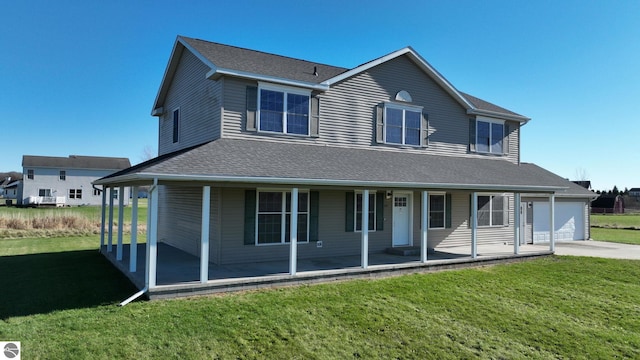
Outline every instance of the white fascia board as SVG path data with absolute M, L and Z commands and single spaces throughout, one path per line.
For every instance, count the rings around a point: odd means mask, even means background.
M 369 188 L 428 189 L 457 190 L 468 190 L 498 192 L 519 192 L 542 193 L 550 194 L 568 188 L 553 186 L 509 185 L 475 184 L 439 184 L 404 182 L 383 182 L 359 180 L 310 179 L 298 178 L 258 177 L 237 176 L 191 175 L 144 173 L 119 176 L 94 182 L 95 185 L 117 184 L 138 181 L 151 181 L 155 179 L 162 181 L 208 182 L 218 182 L 281 185 L 324 186 L 335 186 Z
M 254 73 L 231 69 L 219 68 L 213 66 L 210 71 L 206 75 L 206 79 L 214 79 L 220 76 L 224 75 L 260 81 L 268 82 L 274 84 L 278 84 L 301 88 L 311 89 L 312 90 L 325 91 L 329 90 L 329 86 L 327 85 L 315 83 L 299 81 Z
M 508 114 L 497 112 L 485 110 L 475 109 L 471 109 L 467 110 L 467 115 L 472 115 L 485 116 L 499 119 L 517 121 L 521 123 L 526 123 L 531 119 L 523 116 Z
M 410 47 L 406 47 L 379 58 L 359 66 L 327 80 L 322 83 L 329 86 L 379 65 L 403 55 L 408 54 L 414 59 L 423 71 L 424 71 L 449 93 L 453 97 L 465 107 L 469 110 L 475 109 L 473 105 L 456 90 L 451 83 L 447 80 L 436 70 L 429 63 Z

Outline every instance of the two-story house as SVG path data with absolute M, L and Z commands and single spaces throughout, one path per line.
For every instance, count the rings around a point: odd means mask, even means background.
M 145 291 L 159 293 L 179 289 L 175 274 L 186 274 L 188 291 L 205 292 L 237 276 L 246 284 L 263 284 L 266 275 L 295 279 L 336 276 L 400 264 L 406 267 L 426 265 L 439 250 L 465 247 L 469 259 L 479 259 L 478 246 L 509 243 L 511 255 L 519 255 L 519 245 L 547 241 L 552 252 L 555 238 L 588 239 L 588 202 L 594 194 L 533 164 L 520 163 L 520 134 L 529 118 L 457 90 L 410 46 L 350 69 L 178 36 L 151 112 L 159 124 L 159 157 L 94 182 L 112 188 L 150 184 L 147 251 L 141 256 L 134 238 L 128 267 L 120 249 L 116 262 L 135 281 L 141 282 L 137 264 L 143 264 Z M 160 267 L 176 260 L 167 254 L 177 250 L 193 260 L 161 274 Z M 106 246 L 104 230 L 100 246 L 108 255 L 112 251 L 111 232 Z M 410 255 L 392 260 L 385 253 Z
M 71 155 L 67 157 L 59 157 L 24 155 L 22 160 L 23 172 L 23 181 L 18 194 L 18 204 L 26 206 L 59 206 L 102 205 L 101 188 L 92 186 L 92 182 L 98 179 L 131 166 L 128 158 L 103 157 Z M 129 199 L 129 187 L 123 197 L 128 205 Z M 119 195 L 114 191 L 113 195 L 116 199 Z

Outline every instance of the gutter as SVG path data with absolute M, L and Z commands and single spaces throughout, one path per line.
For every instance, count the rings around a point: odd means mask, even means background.
M 409 182 L 388 182 L 332 179 L 333 180 L 319 179 L 291 178 L 269 177 L 192 175 L 145 173 L 123 175 L 94 182 L 101 185 L 130 182 L 145 180 L 212 182 L 240 182 L 252 184 L 289 185 L 294 184 L 312 186 L 334 186 L 357 187 L 378 187 L 401 188 L 405 189 L 412 188 L 451 189 L 459 190 L 504 191 L 555 193 L 555 192 L 568 189 L 568 187 L 556 186 L 512 185 L 466 184 L 462 183 L 458 184 L 436 184 Z

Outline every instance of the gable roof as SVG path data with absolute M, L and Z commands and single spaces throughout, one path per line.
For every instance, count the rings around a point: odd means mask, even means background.
M 323 91 L 329 90 L 332 85 L 381 64 L 402 56 L 407 56 L 423 71 L 435 81 L 471 115 L 482 115 L 502 118 L 525 123 L 531 119 L 470 95 L 460 92 L 411 47 L 406 47 L 360 65 L 350 69 L 328 65 L 227 45 L 182 36 L 178 36 L 152 109 L 152 116 L 161 113 L 157 109 L 163 106 L 164 100 L 179 62 L 180 57 L 185 49 L 191 52 L 211 69 L 205 76 L 209 79 L 216 79 L 224 75 L 271 82 Z
M 67 169 L 89 169 L 112 170 L 117 170 L 129 168 L 131 165 L 129 159 L 125 158 L 70 155 L 69 157 L 55 157 L 45 156 L 23 155 L 22 167 L 41 167 Z
M 273 142 L 269 141 L 228 139 L 223 138 L 194 147 L 167 154 L 105 177 L 94 182 L 98 185 L 113 184 L 149 183 L 155 179 L 162 181 L 182 181 L 211 183 L 230 182 L 264 185 L 332 186 L 383 188 L 404 188 L 463 189 L 480 191 L 561 192 L 568 196 L 572 195 L 571 183 L 534 165 L 521 166 L 508 162 L 491 159 L 465 158 L 409 153 L 398 151 L 378 151 L 366 149 Z M 589 197 L 589 193 L 577 193 L 583 197 Z

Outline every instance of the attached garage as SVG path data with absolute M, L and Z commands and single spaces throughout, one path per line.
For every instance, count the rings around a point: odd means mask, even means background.
M 554 225 L 556 233 L 556 241 L 583 240 L 588 239 L 587 219 L 588 215 L 588 201 L 568 201 L 560 199 L 556 199 L 555 204 Z M 548 242 L 550 234 L 550 211 L 548 202 L 533 201 L 533 234 L 532 238 L 534 243 L 543 242 Z

